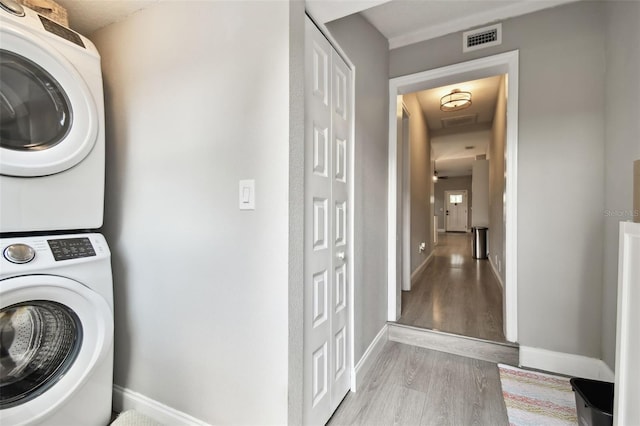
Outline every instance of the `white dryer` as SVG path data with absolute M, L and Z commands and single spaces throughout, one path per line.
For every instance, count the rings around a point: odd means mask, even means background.
M 101 234 L 72 234 L 74 235 L 13 238 L 0 239 L 0 360 L 0 425 L 7 426 L 28 424 L 57 425 L 107 425 L 111 415 L 113 360 L 113 293 L 109 247 Z
M 104 186 L 104 105 L 100 57 L 94 45 L 86 38 L 44 17 L 12 0 L 0 0 L 0 233 L 18 232 L 97 229 L 103 224 Z

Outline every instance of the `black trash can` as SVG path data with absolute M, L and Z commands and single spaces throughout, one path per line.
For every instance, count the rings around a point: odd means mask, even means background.
M 571 378 L 570 382 L 575 394 L 576 405 L 578 421 L 579 426 L 611 426 L 613 422 L 614 383 L 580 378 Z
M 487 235 L 488 227 L 473 227 L 473 236 L 472 257 L 476 259 L 487 259 Z

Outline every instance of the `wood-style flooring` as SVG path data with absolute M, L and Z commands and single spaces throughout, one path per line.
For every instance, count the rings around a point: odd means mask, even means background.
M 386 425 L 508 425 L 508 419 L 502 394 L 497 364 L 389 341 L 355 393 L 349 392 L 329 422 L 330 426 L 345 425 L 363 426 Z
M 403 291 L 401 317 L 397 323 L 500 342 L 506 342 L 503 330 L 502 288 L 493 273 L 487 259 L 480 260 L 472 258 L 472 235 L 467 233 L 441 233 L 432 259 L 418 279 L 413 284 L 411 292 Z

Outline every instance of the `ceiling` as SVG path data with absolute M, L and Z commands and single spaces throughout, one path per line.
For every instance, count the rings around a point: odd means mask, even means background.
M 318 21 L 325 23 L 359 12 L 389 40 L 390 49 L 481 25 L 490 22 L 524 14 L 578 0 L 306 0 L 308 12 Z M 128 16 L 157 2 L 171 0 L 55 0 L 67 9 L 71 28 L 85 35 L 89 35 L 98 29 L 124 19 Z M 178 0 L 188 4 L 192 0 Z
M 576 1 L 578 0 L 392 0 L 380 5 L 362 11 L 362 15 L 387 38 L 391 49 L 475 27 L 489 23 Z
M 500 81 L 500 75 L 487 78 L 455 84 L 418 92 L 416 94 L 425 116 L 429 130 L 432 136 L 438 135 L 439 131 L 444 130 L 443 121 L 450 123 L 455 121 L 449 119 L 473 116 L 474 118 L 473 124 L 477 124 L 490 126 L 493 119 Z M 440 110 L 440 99 L 444 96 L 450 93 L 453 89 L 459 89 L 463 91 L 469 91 L 472 95 L 472 106 L 463 110 L 451 112 L 444 112 Z M 455 128 L 460 129 L 466 126 L 455 126 Z
M 108 25 L 122 20 L 139 10 L 146 8 L 158 2 L 160 0 L 54 0 L 67 9 L 70 27 L 76 31 L 84 35 L 88 35 L 101 28 Z
M 471 168 L 476 157 L 487 154 L 500 84 L 501 76 L 497 75 L 492 77 L 450 85 L 418 92 L 416 94 L 428 127 L 431 141 L 432 157 L 436 162 L 436 168 L 440 176 L 464 176 L 471 175 Z M 472 96 L 472 105 L 464 110 L 449 112 L 440 111 L 440 98 L 454 89 L 471 92 Z M 462 123 L 443 127 L 443 120 L 453 123 Z

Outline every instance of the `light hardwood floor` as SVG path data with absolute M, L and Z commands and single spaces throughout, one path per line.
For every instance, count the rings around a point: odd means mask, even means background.
M 402 291 L 402 315 L 397 323 L 500 342 L 506 342 L 503 331 L 502 289 L 491 269 L 488 260 L 473 259 L 471 255 L 472 236 L 466 233 L 441 233 L 432 259 L 413 287 L 410 292 Z
M 389 341 L 386 345 L 356 393 L 349 393 L 328 423 L 332 426 L 343 425 L 363 426 L 384 425 L 509 425 L 502 393 L 497 365 L 492 363 Z

